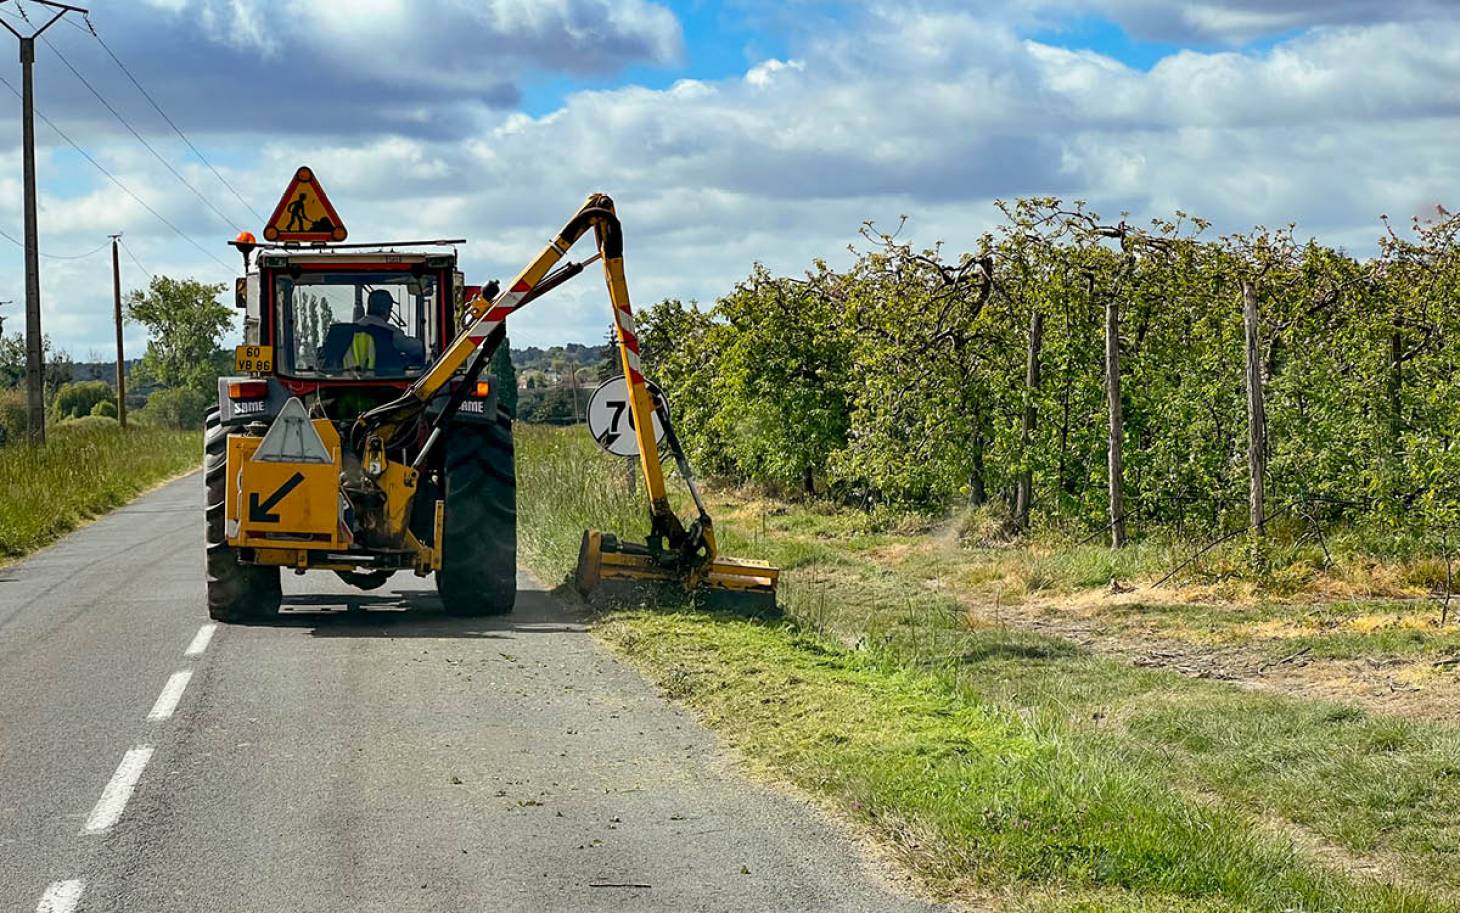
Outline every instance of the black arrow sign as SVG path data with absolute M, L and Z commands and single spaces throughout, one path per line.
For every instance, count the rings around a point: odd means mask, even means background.
M 257 493 L 250 493 L 249 504 L 249 519 L 251 523 L 279 523 L 281 518 L 278 514 L 271 512 L 274 507 L 300 484 L 306 479 L 303 473 L 297 472 L 277 490 L 261 502 Z

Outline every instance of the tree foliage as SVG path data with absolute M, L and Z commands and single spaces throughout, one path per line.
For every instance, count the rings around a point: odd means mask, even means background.
M 1365 260 L 1295 237 L 1291 227 L 1213 238 L 1206 222 L 1183 213 L 1141 225 L 1103 220 L 1081 203 L 1044 198 L 997 204 L 1001 222 L 962 253 L 917 248 L 868 224 L 851 266 L 837 271 L 818 261 L 803 277 L 774 277 L 761 267 L 708 309 L 664 301 L 639 315 L 647 374 L 667 390 L 683 442 L 704 470 L 736 479 L 806 489 L 808 479 L 846 499 L 930 507 L 1013 497 L 1019 478 L 1028 472 L 1035 519 L 1094 527 L 1108 521 L 1104 319 L 1107 303 L 1118 303 L 1125 497 L 1134 524 L 1231 526 L 1247 515 L 1248 479 L 1242 288 L 1249 283 L 1258 295 L 1267 497 L 1272 505 L 1332 516 L 1460 518 L 1460 218 L 1447 213 L 1399 231 L 1386 223 L 1376 256 Z M 1041 369 L 1032 390 L 1025 377 L 1031 353 Z M 1041 325 L 1041 345 L 1030 351 L 1031 325 Z
M 0 388 L 23 386 L 26 381 L 27 358 L 25 336 L 20 332 L 0 336 Z M 42 336 L 42 357 L 45 368 L 45 379 L 48 392 L 53 392 L 62 385 L 70 382 L 73 376 L 73 360 L 67 352 L 56 350 L 48 336 Z
M 220 369 L 219 346 L 224 335 L 233 325 L 233 311 L 217 299 L 226 286 L 202 283 L 189 279 L 177 280 L 164 276 L 155 276 L 145 291 L 132 291 L 127 302 L 127 317 L 148 329 L 150 338 L 140 366 L 140 377 L 168 387 L 187 387 L 205 394 L 211 394 Z
M 497 393 L 499 401 L 513 417 L 517 414 L 518 399 L 517 378 L 516 371 L 511 359 L 510 344 L 505 338 L 493 356 L 488 373 L 493 386 Z

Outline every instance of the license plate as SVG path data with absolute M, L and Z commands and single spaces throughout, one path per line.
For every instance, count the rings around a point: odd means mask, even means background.
M 235 352 L 235 373 L 242 374 L 270 374 L 273 370 L 273 350 L 271 346 L 255 346 L 245 345 L 236 347 Z

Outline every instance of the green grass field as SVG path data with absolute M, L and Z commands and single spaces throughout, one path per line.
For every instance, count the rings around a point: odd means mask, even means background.
M 0 448 L 0 556 L 17 557 L 40 547 L 93 518 L 122 505 L 158 483 L 197 466 L 201 458 L 201 435 L 196 432 L 182 432 L 145 428 L 119 429 L 114 423 L 81 423 L 75 427 L 63 422 L 51 427 L 46 447 L 38 448 L 19 443 Z
M 716 501 L 725 550 L 782 564 L 784 622 L 766 622 L 690 610 L 681 603 L 619 607 L 606 613 L 597 631 L 615 649 L 736 744 L 754 770 L 794 782 L 870 832 L 933 892 L 1012 910 L 1418 911 L 1455 909 L 1460 887 L 1460 735 L 1452 728 L 1366 712 L 1350 705 L 1247 690 L 1103 657 L 1062 638 L 971 615 L 958 587 L 960 568 L 935 568 L 918 550 L 932 531 L 869 531 L 858 516 L 798 505 L 752 506 L 722 494 Z M 552 583 L 569 573 L 584 525 L 639 535 L 646 523 L 642 502 L 628 493 L 621 463 L 598 454 L 582 431 L 526 428 L 518 435 L 523 559 Z

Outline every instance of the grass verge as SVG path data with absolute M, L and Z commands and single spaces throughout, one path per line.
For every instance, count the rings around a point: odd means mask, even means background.
M 727 549 L 781 562 L 786 622 L 767 624 L 714 613 L 626 608 L 607 613 L 599 633 L 672 695 L 692 705 L 756 764 L 805 788 L 864 825 L 938 893 L 989 900 L 1011 910 L 1421 911 L 1451 909 L 1460 880 L 1460 748 L 1452 730 L 1367 715 L 1351 708 L 1251 693 L 1090 655 L 1064 640 L 999 626 L 971 628 L 960 602 L 880 564 L 875 555 L 888 545 L 851 530 L 831 537 L 745 525 L 720 531 Z M 523 559 L 548 579 L 562 579 L 575 560 L 578 535 L 587 524 L 631 534 L 645 526 L 642 504 L 624 490 L 622 466 L 597 454 L 585 435 L 526 428 L 518 439 Z
M 16 444 L 0 448 L 0 557 L 13 558 L 35 550 L 101 514 L 121 506 L 159 482 L 188 470 L 200 461 L 201 442 L 199 433 L 140 428 L 92 427 L 70 428 L 63 424 L 52 428 L 45 447 Z

